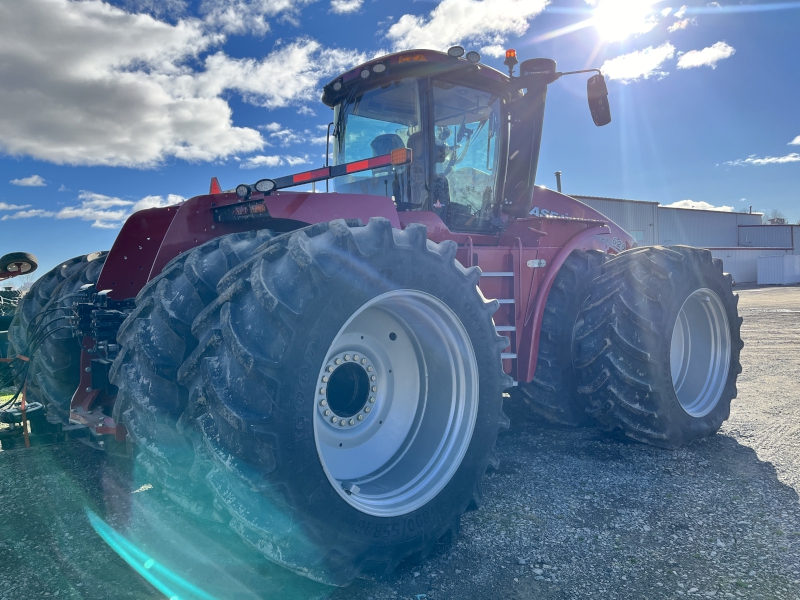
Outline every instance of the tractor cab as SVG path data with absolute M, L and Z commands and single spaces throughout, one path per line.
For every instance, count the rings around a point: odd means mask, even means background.
M 339 193 L 390 196 L 399 211 L 433 211 L 454 231 L 490 231 L 500 223 L 508 139 L 508 104 L 512 97 L 521 95 L 509 85 L 509 78 L 493 69 L 458 57 L 435 51 L 415 51 L 387 56 L 356 68 L 326 86 L 322 101 L 334 108 L 332 150 L 334 165 L 341 165 L 388 154 L 397 149 L 411 149 L 411 164 L 373 169 L 333 178 L 333 190 Z

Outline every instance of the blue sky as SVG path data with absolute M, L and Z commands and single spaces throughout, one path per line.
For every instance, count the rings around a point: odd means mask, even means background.
M 319 166 L 324 160 L 324 127 L 332 113 L 319 102 L 320 86 L 340 72 L 378 54 L 413 47 L 444 49 L 457 43 L 482 52 L 483 62 L 504 70 L 501 51 L 513 46 L 521 58 L 553 57 L 562 71 L 601 66 L 608 79 L 613 122 L 604 128 L 594 128 L 586 105 L 585 76 L 564 78 L 550 87 L 538 183 L 555 188 L 554 171 L 561 169 L 566 193 L 654 200 L 667 204 L 779 210 L 794 223 L 800 220 L 800 74 L 797 60 L 800 2 L 763 3 L 627 0 L 449 0 L 432 1 L 342 0 L 116 0 L 112 2 L 53 0 L 0 0 L 0 253 L 29 250 L 39 257 L 42 273 L 68 257 L 110 247 L 123 220 L 135 209 L 168 204 L 206 192 L 211 176 L 218 176 L 224 188 Z

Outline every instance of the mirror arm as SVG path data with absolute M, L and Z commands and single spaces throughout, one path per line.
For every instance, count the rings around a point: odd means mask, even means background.
M 595 72 L 599 74 L 602 74 L 600 70 L 598 69 L 585 69 L 587 70 L 583 70 L 564 72 L 560 72 L 556 73 L 556 76 L 559 77 L 566 75 L 579 74 L 584 73 Z

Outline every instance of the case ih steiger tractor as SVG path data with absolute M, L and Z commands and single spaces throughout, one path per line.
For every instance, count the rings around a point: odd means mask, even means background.
M 515 77 L 516 54 L 508 52 L 509 76 L 481 64 L 479 55 L 454 47 L 447 53 L 419 50 L 381 56 L 327 83 L 321 100 L 333 110 L 331 165 L 222 192 L 214 179 L 210 193 L 174 206 L 141 211 L 128 218 L 111 250 L 70 259 L 40 279 L 23 301 L 10 331 L 12 353 L 29 358 L 14 364 L 18 384 L 26 380 L 29 399 L 45 405 L 48 419 L 98 445 L 126 442 L 134 448 L 138 467 L 171 498 L 195 513 L 223 520 L 247 542 L 271 560 L 314 580 L 344 586 L 360 575 L 388 573 L 406 558 L 422 559 L 439 539 L 457 534 L 461 514 L 481 504 L 480 482 L 488 467 L 496 466 L 495 439 L 510 424 L 501 407 L 505 390 L 528 411 L 560 423 L 591 422 L 643 442 L 673 449 L 716 431 L 728 416 L 740 367 L 740 323 L 730 278 L 706 250 L 684 247 L 637 247 L 632 237 L 597 211 L 567 196 L 534 185 L 548 85 L 562 76 L 551 59 L 526 60 Z M 588 80 L 588 100 L 596 126 L 611 122 L 605 82 L 599 72 Z M 296 185 L 325 181 L 327 193 L 283 191 Z

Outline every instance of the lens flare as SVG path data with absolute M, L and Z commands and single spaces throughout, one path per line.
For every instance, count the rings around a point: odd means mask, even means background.
M 645 33 L 653 29 L 658 21 L 657 11 L 652 6 L 657 3 L 652 0 L 600 0 L 593 12 L 592 22 L 602 39 L 606 41 L 620 41 L 630 36 Z

